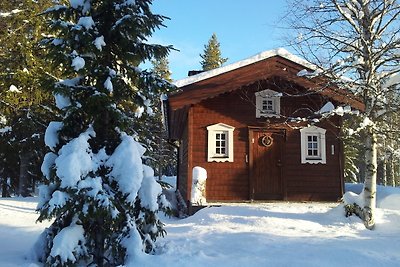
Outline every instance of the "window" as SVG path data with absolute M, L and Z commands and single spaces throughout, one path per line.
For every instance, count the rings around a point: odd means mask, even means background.
M 273 100 L 269 99 L 263 99 L 262 102 L 262 112 L 269 113 L 274 113 L 274 109 Z
M 256 92 L 256 116 L 257 118 L 264 117 L 279 117 L 280 111 L 280 98 L 282 94 L 269 89 L 266 90 L 258 92 Z
M 210 162 L 214 161 L 217 162 L 233 162 L 233 132 L 235 128 L 231 126 L 221 123 L 211 125 L 207 127 L 208 135 L 208 144 L 207 161 Z
M 227 149 L 226 144 L 227 136 L 227 132 L 216 132 L 215 135 L 216 135 L 215 156 L 218 157 L 227 157 Z
M 326 141 L 325 136 L 326 130 L 322 128 L 314 126 L 310 126 L 300 130 L 301 136 L 301 163 L 305 164 L 306 163 L 316 164 L 319 163 L 326 164 Z
M 319 158 L 321 157 L 319 148 L 319 146 L 320 148 L 318 135 L 307 135 L 307 158 Z

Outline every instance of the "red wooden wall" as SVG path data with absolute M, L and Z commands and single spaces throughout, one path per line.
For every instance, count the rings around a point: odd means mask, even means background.
M 304 89 L 295 86 L 279 79 L 272 79 L 231 92 L 225 93 L 216 97 L 204 100 L 197 104 L 191 106 L 187 114 L 188 118 L 182 139 L 180 174 L 178 187 L 185 198 L 190 200 L 191 172 L 193 167 L 200 166 L 206 169 L 208 173 L 206 192 L 208 201 L 239 200 L 250 200 L 250 191 L 249 162 L 246 162 L 246 155 L 249 155 L 249 147 L 248 140 L 249 126 L 264 128 L 284 129 L 286 133 L 283 154 L 282 176 L 284 183 L 284 200 L 336 200 L 341 196 L 343 188 L 342 179 L 343 174 L 341 142 L 338 138 L 340 121 L 338 117 L 315 125 L 327 129 L 326 136 L 326 142 L 327 164 L 301 164 L 300 143 L 300 130 L 292 128 L 301 125 L 294 123 L 288 123 L 285 117 L 278 119 L 255 118 L 255 101 L 254 92 L 267 89 L 286 92 L 281 99 L 281 113 L 285 116 L 295 117 L 310 114 L 310 112 L 319 110 L 327 100 L 316 94 L 299 96 L 298 93 L 304 93 Z M 221 122 L 234 127 L 234 162 L 207 162 L 207 126 Z M 335 146 L 335 154 L 331 156 L 331 145 Z

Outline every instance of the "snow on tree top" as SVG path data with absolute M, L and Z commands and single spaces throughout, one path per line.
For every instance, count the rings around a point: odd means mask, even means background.
M 316 66 L 305 60 L 297 56 L 292 54 L 285 49 L 281 48 L 277 48 L 279 49 L 265 51 L 243 60 L 215 69 L 200 73 L 199 74 L 182 79 L 175 82 L 174 83 L 177 87 L 181 87 L 219 75 L 242 67 L 270 58 L 276 56 L 280 56 L 291 61 L 301 65 L 307 68 L 315 69 Z

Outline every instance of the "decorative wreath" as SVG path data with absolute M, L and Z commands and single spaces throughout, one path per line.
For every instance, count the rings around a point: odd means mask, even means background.
M 273 143 L 273 138 L 270 136 L 264 135 L 266 136 L 261 137 L 261 144 L 266 147 L 268 147 L 272 145 Z

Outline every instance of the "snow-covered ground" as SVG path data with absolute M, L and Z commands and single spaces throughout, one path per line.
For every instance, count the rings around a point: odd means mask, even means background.
M 205 208 L 194 215 L 185 219 L 165 218 L 167 236 L 159 241 L 158 255 L 145 255 L 137 266 L 188 266 L 192 267 L 201 266 L 308 266 L 352 266 L 375 267 L 400 266 L 400 188 L 392 188 L 378 187 L 377 227 L 374 231 L 366 230 L 360 220 L 355 217 L 347 218 L 343 216 L 343 207 L 335 203 L 287 203 L 283 202 L 247 204 L 232 204 L 215 207 Z M 35 212 L 36 198 L 0 199 L 0 267 L 23 266 L 36 267 L 41 265 L 29 261 L 29 251 L 39 234 L 49 223 L 35 224 L 38 215 Z M 360 190 L 360 186 L 349 186 L 348 188 L 355 191 Z

